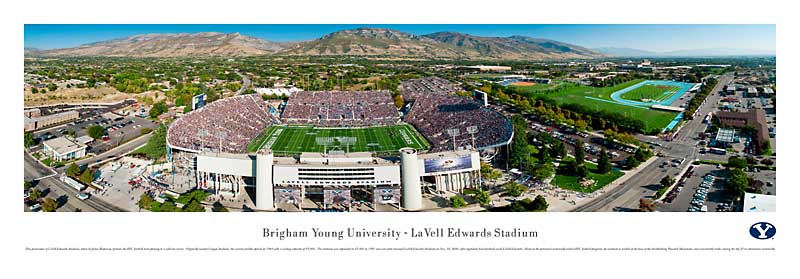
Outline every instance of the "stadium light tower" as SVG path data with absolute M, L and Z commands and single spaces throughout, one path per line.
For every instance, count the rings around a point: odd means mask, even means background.
M 457 149 L 456 138 L 460 133 L 459 129 L 457 128 L 451 128 L 446 130 L 446 131 L 453 139 L 453 143 L 454 151 Z
M 475 135 L 478 131 L 478 127 L 476 126 L 470 126 L 466 128 L 467 133 L 471 135 L 472 143 L 472 149 L 474 150 L 478 149 L 477 148 L 475 144 Z
M 218 138 L 219 142 L 219 148 L 217 153 L 220 153 L 222 150 L 222 139 L 226 137 L 227 137 L 227 133 L 223 131 L 219 131 L 215 133 L 215 136 Z

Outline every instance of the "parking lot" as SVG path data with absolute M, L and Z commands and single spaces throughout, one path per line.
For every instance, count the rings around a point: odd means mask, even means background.
M 87 153 L 99 154 L 141 135 L 143 129 L 147 128 L 151 130 L 155 129 L 158 125 L 152 121 L 135 116 L 121 116 L 114 119 L 108 119 L 97 113 L 88 114 L 85 118 L 83 112 L 80 119 L 61 126 L 34 133 L 34 138 L 39 139 L 39 142 L 46 139 L 67 135 L 69 130 L 75 131 L 75 139 L 87 135 L 88 127 L 98 125 L 105 128 L 107 136 L 88 143 Z M 42 148 L 41 144 L 34 147 L 33 152 Z
M 692 211 L 700 211 L 705 206 L 709 212 L 715 211 L 720 208 L 720 204 L 731 204 L 731 200 L 724 194 L 725 184 L 725 175 L 727 170 L 723 169 L 719 169 L 715 166 L 707 165 L 699 165 L 693 167 L 693 174 L 689 176 L 686 180 L 672 190 L 677 192 L 675 198 L 670 202 L 666 198 L 664 203 L 659 207 L 659 211 L 676 212 L 681 212 L 690 211 L 690 208 L 696 208 Z

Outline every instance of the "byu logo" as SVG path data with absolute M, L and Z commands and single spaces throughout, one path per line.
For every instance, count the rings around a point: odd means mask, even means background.
M 776 228 L 772 224 L 765 222 L 760 222 L 751 226 L 749 231 L 752 236 L 757 239 L 768 239 L 773 238 L 776 233 Z

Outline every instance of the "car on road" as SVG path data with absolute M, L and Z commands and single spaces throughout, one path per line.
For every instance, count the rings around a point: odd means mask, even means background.
M 80 192 L 76 194 L 76 197 L 81 200 L 85 200 L 89 198 L 90 196 L 88 194 L 81 192 Z
M 41 210 L 41 204 L 39 203 L 37 203 L 33 205 L 28 208 L 32 211 L 37 211 Z

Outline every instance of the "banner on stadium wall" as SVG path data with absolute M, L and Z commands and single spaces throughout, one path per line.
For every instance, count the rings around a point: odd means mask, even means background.
M 197 95 L 192 98 L 192 110 L 194 110 L 200 108 L 204 106 L 206 102 L 206 94 L 199 94 L 201 95 Z
M 401 190 L 398 188 L 375 188 L 373 191 L 373 204 L 399 204 L 401 196 Z
M 470 155 L 451 158 L 446 158 L 424 159 L 424 170 L 426 174 L 433 173 L 441 172 L 445 172 L 468 169 L 472 169 L 472 158 Z
M 344 204 L 346 205 L 350 203 L 352 199 L 351 196 L 351 190 L 347 189 L 323 189 L 323 202 L 327 205 Z
M 300 189 L 290 188 L 276 188 L 274 191 L 274 198 L 276 204 L 286 203 L 291 204 L 302 204 L 302 198 Z

